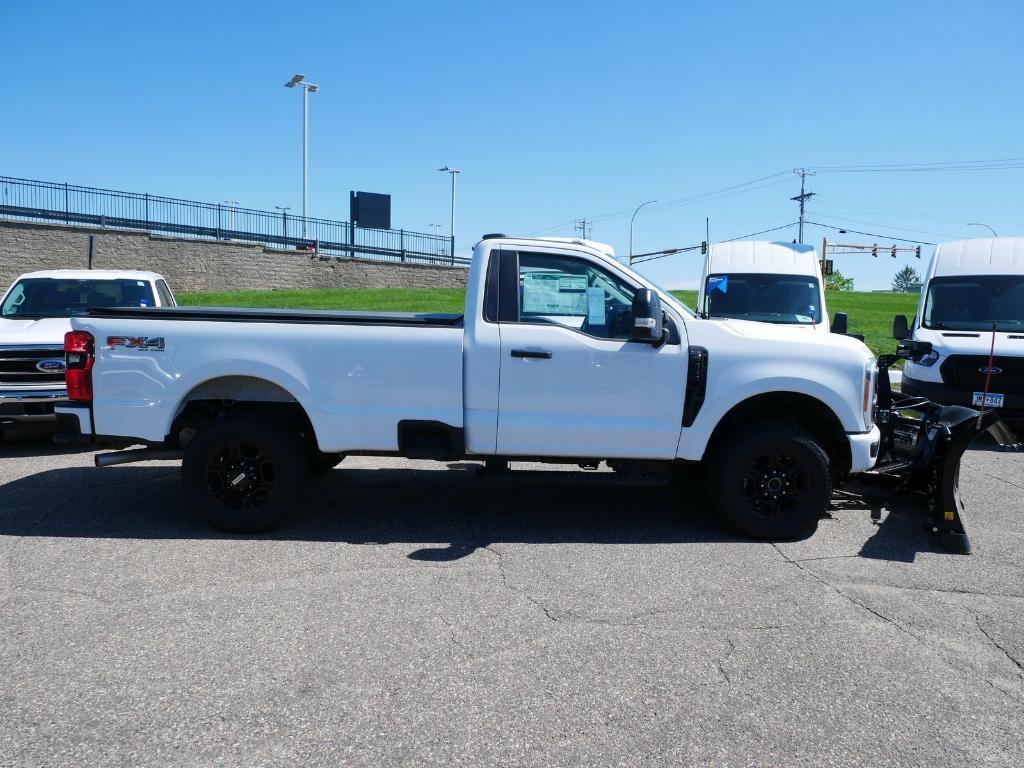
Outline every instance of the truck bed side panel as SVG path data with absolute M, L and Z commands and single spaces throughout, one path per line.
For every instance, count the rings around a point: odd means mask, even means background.
M 97 359 L 93 373 L 96 434 L 134 437 L 149 441 L 163 441 L 190 391 L 204 382 L 227 376 L 250 376 L 276 384 L 301 403 L 313 425 L 321 451 L 397 450 L 397 423 L 402 420 L 428 420 L 462 428 L 462 325 L 421 326 L 315 323 L 232 322 L 221 320 L 163 320 L 144 315 L 137 318 L 82 317 L 72 321 L 75 328 L 89 331 L 96 337 Z M 163 338 L 163 349 L 111 346 L 105 342 L 109 336 Z

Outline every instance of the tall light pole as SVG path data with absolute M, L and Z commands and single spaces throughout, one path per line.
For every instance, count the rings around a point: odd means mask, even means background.
M 633 254 L 633 226 L 636 215 L 644 206 L 658 202 L 657 200 L 650 200 L 638 205 L 632 215 L 630 222 L 629 249 L 629 263 L 632 264 Z
M 445 172 L 451 174 L 451 213 L 450 230 L 451 252 L 452 263 L 454 263 L 455 235 L 455 212 L 456 190 L 456 178 L 457 174 L 461 173 L 461 169 L 451 168 L 447 165 L 437 170 L 440 172 Z
M 990 230 L 994 238 L 998 236 L 994 229 L 990 226 L 986 224 L 982 223 L 974 222 L 968 222 L 967 225 L 970 226 L 981 226 L 986 228 Z
M 302 226 L 303 238 L 307 238 L 307 224 L 306 220 L 308 208 L 308 96 L 311 92 L 316 93 L 320 85 L 306 82 L 304 74 L 295 74 L 289 82 L 285 83 L 285 87 L 292 88 L 298 86 L 303 89 L 303 152 L 302 156 L 303 174 L 303 222 Z

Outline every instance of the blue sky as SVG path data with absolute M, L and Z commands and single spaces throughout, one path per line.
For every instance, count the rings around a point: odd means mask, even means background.
M 465 251 L 485 232 L 573 234 L 573 219 L 593 218 L 593 237 L 628 252 L 629 212 L 643 200 L 679 201 L 767 176 L 749 189 L 672 206 L 650 206 L 635 219 L 634 249 L 641 252 L 697 243 L 709 216 L 713 241 L 796 221 L 797 167 L 905 164 L 1024 157 L 1024 63 L 1019 40 L 1024 14 L 1021 2 L 704 2 L 566 3 L 320 2 L 8 2 L 0 3 L 0 71 L 4 84 L 0 125 L 0 174 L 213 201 L 236 199 L 250 208 L 301 207 L 301 117 L 299 92 L 282 87 L 294 72 L 304 72 L 323 89 L 310 97 L 310 214 L 346 219 L 349 189 L 392 193 L 394 226 L 426 232 L 437 222 L 448 232 L 449 178 L 434 169 L 447 164 L 460 167 L 456 250 Z M 897 173 L 823 172 L 810 179 L 810 221 L 932 242 L 986 234 L 966 221 L 988 222 L 1001 235 L 1024 234 L 1023 167 L 1002 170 Z M 886 288 L 903 260 L 837 257 L 837 266 L 862 288 Z M 661 283 L 681 285 L 699 278 L 700 256 L 679 254 L 644 266 Z M 819 245 L 826 230 L 809 225 L 805 240 Z M 795 228 L 765 237 L 795 238 Z M 859 243 L 885 239 L 845 235 Z

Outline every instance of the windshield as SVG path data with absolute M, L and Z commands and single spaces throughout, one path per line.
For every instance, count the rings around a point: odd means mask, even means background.
M 155 306 L 150 284 L 141 280 L 113 280 L 29 278 L 18 281 L 5 298 L 0 309 L 0 316 L 10 319 L 33 319 L 59 317 L 68 317 L 83 310 L 94 307 L 138 307 Z
M 953 276 L 933 278 L 929 284 L 923 316 L 924 328 L 943 330 L 992 330 L 994 323 L 997 330 L 1016 331 L 1024 328 L 1024 275 L 987 275 L 983 276 Z
M 705 287 L 705 306 L 708 317 L 733 318 L 784 324 L 815 324 L 821 321 L 820 291 L 818 280 L 809 276 L 774 274 L 744 274 L 709 274 Z

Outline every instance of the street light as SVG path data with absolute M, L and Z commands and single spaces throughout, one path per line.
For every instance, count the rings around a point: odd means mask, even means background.
M 287 224 L 287 211 L 290 210 L 290 206 L 275 206 L 274 207 L 282 212 L 283 237 L 286 241 L 288 237 Z
M 639 205 L 635 210 L 632 215 L 630 223 L 629 248 L 629 263 L 632 264 L 633 254 L 633 224 L 636 216 L 640 209 L 649 204 L 659 202 L 656 200 L 649 200 Z
M 460 169 L 451 168 L 447 165 L 436 170 L 440 172 L 445 172 L 451 174 L 451 218 L 450 229 L 451 253 L 452 263 L 454 263 L 455 231 L 455 211 L 456 189 L 456 178 L 457 174 L 462 173 Z
M 303 215 L 302 231 L 304 240 L 307 236 L 307 224 L 306 220 L 308 207 L 308 93 L 319 91 L 319 85 L 311 83 L 305 81 L 305 74 L 295 74 L 289 82 L 285 83 L 285 87 L 292 88 L 298 86 L 303 89 Z
M 990 230 L 994 238 L 998 236 L 994 229 L 990 226 L 986 224 L 982 223 L 972 222 L 968 222 L 967 225 L 970 226 L 981 226 L 986 228 Z

